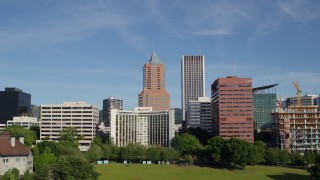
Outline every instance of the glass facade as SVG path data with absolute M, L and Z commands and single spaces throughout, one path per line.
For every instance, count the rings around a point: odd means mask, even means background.
M 259 130 L 257 129 L 263 130 L 267 129 L 272 128 L 273 119 L 271 113 L 275 110 L 277 105 L 276 94 L 272 93 L 270 94 L 253 94 L 254 116 L 254 126 L 255 130 Z
M 22 90 L 15 88 L 5 88 L 5 91 L 0 91 L 0 124 L 6 124 L 8 120 L 12 120 L 14 116 L 25 115 L 30 114 L 31 112 L 31 95 L 22 91 Z

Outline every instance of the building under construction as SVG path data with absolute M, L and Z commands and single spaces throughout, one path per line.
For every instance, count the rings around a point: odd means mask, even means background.
M 301 105 L 301 92 L 298 82 L 294 82 L 294 84 L 297 89 L 297 105 L 291 105 L 284 110 L 281 108 L 277 109 L 276 112 L 272 113 L 274 121 L 275 127 L 274 125 L 276 136 L 276 142 L 278 147 L 291 151 L 303 152 L 308 149 L 315 150 L 320 150 L 320 141 L 319 143 L 320 135 L 320 114 L 318 106 L 309 106 Z

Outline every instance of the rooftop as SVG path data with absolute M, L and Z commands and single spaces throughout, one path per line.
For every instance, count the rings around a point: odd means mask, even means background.
M 161 62 L 157 55 L 156 55 L 154 52 L 149 60 L 149 63 L 152 64 L 161 64 Z
M 11 141 L 11 134 L 8 132 L 4 132 L 4 134 L 0 136 L 0 145 L 1 143 L 0 150 L 0 156 L 27 156 L 30 154 L 31 150 L 31 148 L 28 148 L 18 140 L 14 138 L 15 144 L 16 145 L 12 146 Z

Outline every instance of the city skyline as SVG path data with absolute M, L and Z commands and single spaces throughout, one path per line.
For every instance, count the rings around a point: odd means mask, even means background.
M 171 96 L 171 108 L 177 107 L 181 109 L 181 93 L 180 60 L 183 55 L 204 55 L 206 59 L 206 91 L 205 96 L 210 96 L 210 85 L 215 79 L 232 75 L 240 77 L 253 77 L 253 87 L 257 87 L 277 83 L 281 84 L 277 88 L 277 96 L 290 97 L 296 96 L 296 91 L 291 80 L 299 81 L 303 94 L 320 94 L 319 68 L 320 36 L 320 1 L 295 1 L 271 1 L 265 2 L 247 1 L 243 2 L 233 1 L 203 1 L 199 2 L 169 1 L 114 2 L 62 1 L 48 2 L 36 1 L 26 2 L 14 1 L 0 2 L 0 90 L 10 87 L 16 87 L 32 95 L 32 104 L 38 105 L 45 104 L 59 104 L 65 101 L 84 101 L 97 105 L 101 110 L 103 100 L 110 96 L 122 99 L 124 104 L 124 109 L 130 110 L 137 106 L 137 95 L 141 90 L 142 78 L 142 66 L 154 51 L 166 66 L 166 88 Z

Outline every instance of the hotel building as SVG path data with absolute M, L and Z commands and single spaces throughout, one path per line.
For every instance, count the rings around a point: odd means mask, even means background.
M 159 145 L 165 147 L 169 147 L 171 139 L 174 137 L 175 130 L 174 123 L 174 110 L 156 111 L 152 111 L 152 107 L 138 107 L 133 111 L 126 111 L 115 109 L 111 109 L 110 130 L 110 135 L 116 145 L 121 146 L 125 146 L 129 143 L 139 143 L 145 146 L 155 145 Z

